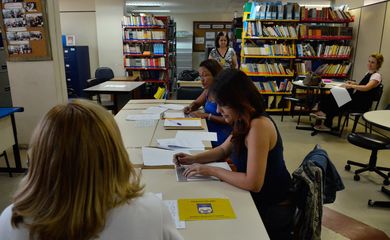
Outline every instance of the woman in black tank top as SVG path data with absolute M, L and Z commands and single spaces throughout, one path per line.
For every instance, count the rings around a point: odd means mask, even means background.
M 366 112 L 371 107 L 374 96 L 378 87 L 382 81 L 381 76 L 378 72 L 383 63 L 384 59 L 382 55 L 378 53 L 374 53 L 369 56 L 367 65 L 368 71 L 361 81 L 359 83 L 348 81 L 342 86 L 349 90 L 352 100 L 348 103 L 344 105 L 339 108 L 332 94 L 328 94 L 322 97 L 319 104 L 319 111 L 310 114 L 310 116 L 314 117 L 318 120 L 317 125 L 313 128 L 319 131 L 331 131 L 333 119 L 335 116 L 339 115 L 340 111 L 347 109 L 352 110 L 358 112 Z M 320 122 L 325 119 L 324 123 Z

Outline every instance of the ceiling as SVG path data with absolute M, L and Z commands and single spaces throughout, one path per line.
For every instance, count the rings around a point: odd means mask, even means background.
M 137 2 L 148 3 L 160 3 L 164 6 L 158 7 L 144 7 L 140 6 L 136 7 L 132 6 L 127 6 L 127 13 L 130 9 L 143 10 L 170 10 L 169 14 L 170 13 L 174 14 L 181 13 L 234 13 L 234 11 L 241 12 L 244 3 L 248 1 L 244 0 L 170 0 L 166 1 L 150 0 L 146 0 L 142 1 L 138 0 L 137 1 L 125 0 L 125 3 L 133 3 Z M 302 1 L 294 0 L 289 0 L 288 2 L 297 2 L 304 5 L 315 5 L 330 4 L 331 1 L 321 0 L 300 0 Z M 282 2 L 287 2 L 283 0 Z

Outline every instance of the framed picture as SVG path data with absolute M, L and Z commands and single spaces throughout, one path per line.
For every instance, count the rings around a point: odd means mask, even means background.
M 52 60 L 50 41 L 48 30 L 48 26 L 46 8 L 46 0 L 2 0 L 1 8 L 0 21 L 2 22 L 1 26 L 4 38 L 4 46 L 7 52 L 7 57 L 8 61 L 33 61 Z
M 66 46 L 74 46 L 76 45 L 75 40 L 75 35 L 66 35 Z

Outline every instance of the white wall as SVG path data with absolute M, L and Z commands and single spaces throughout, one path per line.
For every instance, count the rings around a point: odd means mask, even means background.
M 18 138 L 20 144 L 28 144 L 33 130 L 40 119 L 50 108 L 57 104 L 67 102 L 67 97 L 65 75 L 61 38 L 59 11 L 58 2 L 55 0 L 47 0 L 48 21 L 51 46 L 53 59 L 49 61 L 12 62 L 7 62 L 13 105 L 16 106 L 24 107 L 24 112 L 15 114 L 18 133 Z
M 115 76 L 124 76 L 123 50 L 122 31 L 121 22 L 124 12 L 124 4 L 123 0 L 95 0 L 96 14 L 97 38 L 99 52 L 98 53 L 100 66 L 109 67 L 113 69 Z
M 383 54 L 384 58 L 384 63 L 380 71 L 382 73 L 383 79 L 384 92 L 382 96 L 380 107 L 382 110 L 388 104 L 390 104 L 390 50 L 390 30 L 389 32 L 390 26 L 390 3 L 388 2 L 387 1 L 387 6 L 385 22 L 381 48 L 381 53 Z
M 77 0 L 60 0 L 59 2 L 61 23 L 61 30 L 62 34 L 66 34 L 75 35 L 76 39 L 76 45 L 83 45 L 89 47 L 89 55 L 91 76 L 92 78 L 97 67 L 99 67 L 98 54 L 96 26 L 95 1 L 93 0 L 85 0 L 81 1 Z
M 364 0 L 335 0 L 334 6 L 338 6 L 347 4 L 349 8 L 358 8 L 364 5 Z

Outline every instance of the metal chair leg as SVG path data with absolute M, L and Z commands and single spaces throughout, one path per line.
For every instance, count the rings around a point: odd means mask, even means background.
M 6 162 L 7 170 L 8 168 L 9 177 L 13 177 L 11 168 L 9 162 L 8 157 L 6 151 L 3 151 L 3 152 L 0 156 L 4 156 Z

